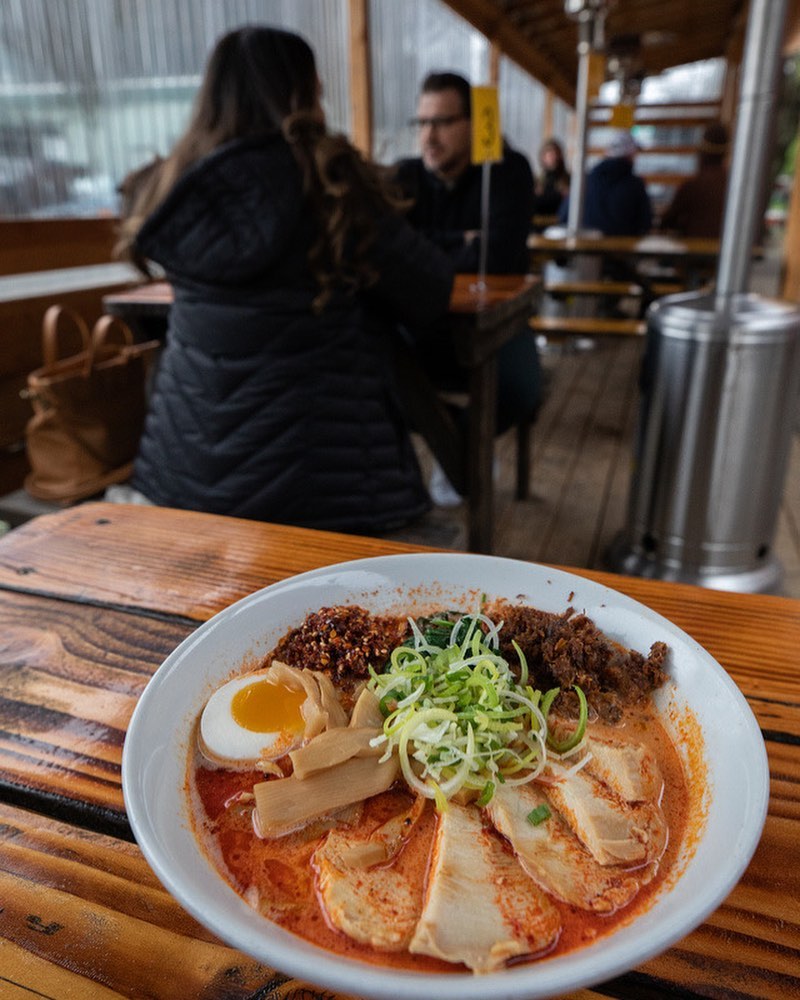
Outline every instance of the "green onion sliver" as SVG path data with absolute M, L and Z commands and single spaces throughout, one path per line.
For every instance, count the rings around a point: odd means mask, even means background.
M 533 826 L 537 826 L 551 817 L 551 811 L 549 807 L 546 803 L 542 803 L 534 808 L 526 817 L 527 821 Z
M 559 689 L 544 696 L 530 685 L 526 660 L 519 648 L 520 680 L 516 679 L 509 663 L 498 653 L 500 627 L 483 614 L 463 616 L 451 625 L 450 644 L 444 648 L 430 644 L 417 623 L 410 619 L 411 636 L 407 645 L 393 649 L 386 671 L 382 675 L 370 670 L 369 687 L 377 695 L 383 714 L 384 759 L 396 751 L 404 779 L 415 792 L 435 801 L 438 808 L 462 788 L 479 793 L 479 801 L 490 801 L 497 783 L 524 784 L 539 775 L 547 760 L 547 712 Z M 442 627 L 445 620 L 433 618 L 427 621 Z
M 579 717 L 578 724 L 574 732 L 562 742 L 548 737 L 548 746 L 557 753 L 562 754 L 566 753 L 578 746 L 583 739 L 585 734 L 588 718 L 588 707 L 586 698 L 582 689 L 577 685 L 573 685 L 573 689 L 577 695 L 579 703 Z

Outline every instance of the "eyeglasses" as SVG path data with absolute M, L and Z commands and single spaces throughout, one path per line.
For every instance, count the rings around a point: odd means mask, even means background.
M 409 126 L 421 129 L 426 127 L 437 128 L 444 128 L 449 127 L 459 121 L 467 119 L 469 116 L 463 114 L 425 118 L 413 118 L 409 120 Z

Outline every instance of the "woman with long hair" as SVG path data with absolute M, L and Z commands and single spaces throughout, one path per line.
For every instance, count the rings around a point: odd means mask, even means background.
M 121 227 L 120 252 L 147 270 L 151 261 L 163 268 L 176 294 L 131 486 L 157 504 L 344 531 L 390 530 L 422 513 L 429 504 L 384 350 L 399 323 L 423 329 L 446 314 L 453 274 L 446 258 L 409 227 L 382 172 L 364 159 L 344 137 L 330 134 L 326 128 L 314 55 L 307 42 L 293 33 L 263 26 L 245 26 L 222 36 L 211 54 L 188 129 L 169 154 L 125 186 L 126 212 Z
M 566 167 L 563 149 L 560 143 L 554 138 L 548 138 L 541 146 L 538 157 L 539 171 L 536 177 L 534 211 L 535 215 L 548 216 L 557 214 L 562 203 L 569 191 L 570 175 Z

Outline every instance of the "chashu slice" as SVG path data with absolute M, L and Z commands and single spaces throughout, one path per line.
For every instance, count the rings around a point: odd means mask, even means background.
M 419 797 L 409 811 L 394 816 L 366 838 L 355 831 L 332 829 L 326 839 L 314 853 L 313 864 L 317 872 L 319 897 L 331 925 L 355 940 L 383 951 L 406 950 L 412 937 L 422 908 L 422 887 L 392 866 L 391 862 L 402 848 L 425 807 L 425 799 Z
M 546 786 L 548 798 L 598 863 L 602 865 L 641 865 L 660 857 L 666 845 L 667 827 L 662 811 L 654 802 L 629 803 L 615 795 L 604 783 L 585 771 L 571 772 L 553 765 L 549 772 L 554 781 Z
M 521 866 L 535 882 L 556 897 L 579 908 L 600 913 L 610 913 L 626 905 L 633 899 L 640 887 L 652 877 L 653 865 L 633 872 L 600 866 L 557 813 L 552 812 L 549 818 L 534 826 L 527 818 L 531 811 L 549 803 L 542 786 L 529 784 L 517 787 L 498 787 L 486 811 L 496 829 L 510 841 Z
M 554 944 L 560 932 L 560 918 L 556 907 L 524 873 L 515 859 L 507 853 L 491 832 L 484 829 L 479 811 L 473 806 L 462 807 L 450 802 L 446 811 L 439 815 L 423 911 L 408 950 L 413 953 L 429 955 L 453 963 L 463 963 L 476 972 L 483 973 L 502 967 L 507 960 L 515 956 L 543 952 Z
M 608 786 L 614 793 L 627 802 L 659 801 L 663 787 L 663 780 L 654 756 L 641 744 L 622 742 L 592 737 L 586 744 L 590 758 L 586 765 L 586 771 Z

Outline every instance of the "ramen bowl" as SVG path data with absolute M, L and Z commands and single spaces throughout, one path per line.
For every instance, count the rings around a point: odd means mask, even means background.
M 136 840 L 163 885 L 190 914 L 228 944 L 286 974 L 330 990 L 378 1000 L 533 1000 L 579 989 L 623 973 L 670 947 L 703 921 L 736 885 L 756 848 L 766 816 L 770 780 L 761 732 L 742 694 L 721 666 L 693 639 L 662 616 L 611 588 L 549 567 L 490 556 L 436 553 L 388 556 L 343 563 L 296 576 L 248 595 L 202 625 L 169 655 L 148 684 L 132 716 L 123 751 L 122 782 L 127 813 Z M 570 607 L 589 616 L 611 639 L 645 654 L 656 640 L 667 642 L 669 682 L 654 694 L 656 706 L 681 755 L 690 786 L 692 815 L 677 863 L 646 910 L 595 943 L 572 952 L 478 976 L 463 972 L 434 974 L 393 969 L 337 956 L 279 927 L 251 908 L 218 873 L 195 836 L 186 784 L 187 766 L 196 720 L 212 691 L 237 671 L 263 657 L 308 614 L 328 605 L 359 604 L 374 612 L 425 611 L 437 607 L 476 610 L 483 594 L 559 613 Z

